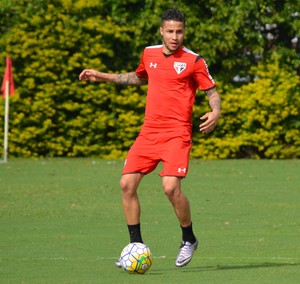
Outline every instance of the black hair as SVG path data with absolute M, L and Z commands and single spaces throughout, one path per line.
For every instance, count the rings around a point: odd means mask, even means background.
M 163 26 L 164 22 L 167 21 L 171 21 L 171 20 L 175 21 L 182 22 L 185 28 L 185 17 L 183 13 L 177 9 L 176 8 L 172 8 L 165 11 L 161 17 L 161 26 Z

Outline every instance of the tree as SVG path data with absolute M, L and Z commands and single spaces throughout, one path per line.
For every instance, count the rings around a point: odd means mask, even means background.
M 221 154 L 214 153 L 212 157 L 250 157 L 249 150 L 253 145 L 253 155 L 257 157 L 276 157 L 264 148 L 262 154 L 257 152 L 255 141 L 249 138 L 246 147 L 241 147 L 241 139 L 233 149 L 230 140 L 243 135 L 233 127 L 240 112 L 233 112 L 226 103 L 229 97 L 234 103 L 243 104 L 243 113 L 252 107 L 250 100 L 248 106 L 242 103 L 248 98 L 249 87 L 255 87 L 259 97 L 260 84 L 271 89 L 263 80 L 254 81 L 256 73 L 250 70 L 259 63 L 260 69 L 272 67 L 273 54 L 277 54 L 276 63 L 295 76 L 300 67 L 299 50 L 296 40 L 299 36 L 300 25 L 298 1 L 242 0 L 223 1 L 185 0 L 126 0 L 122 1 L 112 0 L 0 0 L 0 57 L 5 63 L 5 56 L 10 55 L 13 59 L 16 93 L 12 98 L 10 117 L 10 141 L 9 154 L 16 156 L 89 156 L 94 155 L 106 158 L 122 158 L 135 138 L 143 121 L 146 87 L 125 87 L 108 84 L 81 83 L 77 78 L 83 68 L 93 68 L 109 72 L 126 72 L 135 70 L 138 65 L 144 46 L 162 43 L 159 33 L 160 16 L 168 8 L 177 7 L 185 13 L 187 20 L 186 46 L 205 57 L 224 99 L 223 116 L 232 117 L 232 126 L 226 124 L 226 128 L 230 132 L 223 133 L 221 129 L 225 124 L 223 120 L 212 136 L 205 140 L 203 145 L 216 145 L 224 150 L 224 142 L 229 148 Z M 199 117 L 207 107 L 207 101 L 203 93 L 198 93 L 194 118 L 195 132 L 198 132 Z M 199 152 L 202 146 L 198 146 L 192 154 L 196 157 L 211 157 L 211 152 Z M 280 138 L 280 145 L 290 145 L 287 138 Z M 295 149 L 285 156 L 297 156 Z M 298 91 L 297 87 L 286 86 L 288 90 Z M 294 121 L 295 117 L 291 116 L 283 119 Z M 3 116 L 3 105 L 0 105 L 0 115 Z M 4 72 L 4 64 L 0 67 L 0 73 Z M 195 138 L 196 143 L 200 138 L 198 134 Z M 241 97 L 241 101 L 235 99 L 237 95 Z M 247 128 L 241 128 L 243 132 L 247 133 Z M 282 95 L 275 91 L 274 96 Z M 295 41 L 291 49 L 291 40 Z M 251 98 L 255 99 L 255 94 L 251 94 Z M 295 98 L 285 97 L 290 101 Z M 269 126 L 276 128 L 275 123 Z
M 115 25 L 109 16 L 100 14 L 105 1 L 94 1 L 90 3 L 83 1 L 66 1 L 11 1 L 10 11 L 9 15 L 13 15 L 12 24 L 6 27 L 6 34 L 0 40 L 0 57 L 5 58 L 6 53 L 12 56 L 15 69 L 14 75 L 17 89 L 16 95 L 12 96 L 11 113 L 10 153 L 16 156 L 82 156 L 99 154 L 103 157 L 112 151 L 107 147 L 107 142 L 115 131 L 113 119 L 116 115 L 110 108 L 110 104 L 113 100 L 111 94 L 117 93 L 114 85 L 79 84 L 78 76 L 84 67 L 91 67 L 107 71 L 115 64 L 123 59 L 116 57 L 114 46 L 117 41 L 122 47 L 132 39 L 128 35 L 129 27 L 122 27 Z

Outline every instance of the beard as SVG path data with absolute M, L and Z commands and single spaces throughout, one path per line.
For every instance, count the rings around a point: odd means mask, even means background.
M 175 52 L 181 47 L 182 43 L 183 42 L 179 42 L 173 45 L 171 43 L 167 42 L 164 40 L 163 39 L 163 44 L 165 48 L 168 52 L 169 53 L 173 53 Z

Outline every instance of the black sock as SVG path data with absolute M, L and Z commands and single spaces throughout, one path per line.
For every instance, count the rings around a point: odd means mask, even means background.
M 140 224 L 135 224 L 137 225 L 127 225 L 128 227 L 128 229 L 130 237 L 130 243 L 136 242 L 143 243 L 142 239 L 141 234 Z
M 196 238 L 193 232 L 192 223 L 190 226 L 186 227 L 184 227 L 180 226 L 182 230 L 182 239 L 185 243 L 187 241 L 191 243 L 192 244 L 194 244 L 196 242 Z

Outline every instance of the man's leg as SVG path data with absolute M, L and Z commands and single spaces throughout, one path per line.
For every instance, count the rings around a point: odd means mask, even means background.
M 181 267 L 187 265 L 191 260 L 194 252 L 197 248 L 198 242 L 193 232 L 192 226 L 190 206 L 187 198 L 181 190 L 181 177 L 165 176 L 162 179 L 164 191 L 171 203 L 174 209 L 176 215 L 179 221 L 182 231 L 182 242 L 179 254 L 176 260 L 176 266 Z
M 120 181 L 120 185 L 122 192 L 122 201 L 125 218 L 128 225 L 132 225 L 139 224 L 140 222 L 140 206 L 139 199 L 137 194 L 137 190 L 140 182 L 144 175 L 139 173 L 134 173 L 132 174 L 124 174 L 121 179 Z
M 165 193 L 170 201 L 174 209 L 176 215 L 178 219 L 181 226 L 184 227 L 191 225 L 191 215 L 189 202 L 187 198 L 183 192 L 181 190 L 181 178 L 179 177 L 169 176 L 165 176 L 163 177 L 162 178 L 163 188 Z
M 124 174 L 120 181 L 120 185 L 122 192 L 122 201 L 124 213 L 129 233 L 130 238 L 130 242 L 143 242 L 141 237 L 140 220 L 140 204 L 139 199 L 137 194 L 137 190 L 140 182 L 144 175 L 139 173 L 132 174 Z M 116 267 L 121 267 L 121 262 L 119 260 L 115 262 Z

